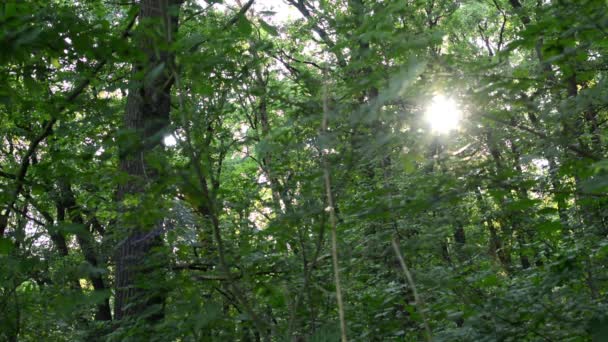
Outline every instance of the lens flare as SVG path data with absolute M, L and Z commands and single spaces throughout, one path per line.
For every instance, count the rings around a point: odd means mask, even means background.
M 425 119 L 430 125 L 433 132 L 440 134 L 448 133 L 452 130 L 458 129 L 462 114 L 457 104 L 453 99 L 440 95 L 435 95 L 425 114 Z

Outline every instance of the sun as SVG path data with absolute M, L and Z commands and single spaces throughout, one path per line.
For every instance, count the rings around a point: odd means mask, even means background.
M 177 143 L 177 139 L 172 135 L 167 135 L 163 138 L 163 142 L 164 146 L 171 147 L 175 146 Z
M 448 133 L 452 130 L 458 129 L 460 120 L 462 116 L 461 112 L 457 104 L 454 100 L 443 95 L 435 95 L 432 100 L 426 111 L 425 116 L 426 121 L 430 124 L 432 131 L 439 134 L 443 134 Z

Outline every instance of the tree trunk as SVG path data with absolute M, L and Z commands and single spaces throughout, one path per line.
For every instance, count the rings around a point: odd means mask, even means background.
M 156 177 L 153 171 L 149 169 L 146 159 L 152 149 L 161 142 L 163 132 L 169 124 L 170 102 L 170 91 L 174 81 L 172 70 L 173 57 L 168 48 L 177 31 L 177 10 L 181 1 L 177 0 L 142 0 L 140 6 L 139 25 L 141 29 L 135 34 L 137 47 L 145 55 L 145 59 L 136 63 L 133 68 L 133 79 L 129 91 L 124 118 L 124 129 L 134 135 L 135 142 L 120 146 L 120 169 L 130 177 L 125 184 L 120 185 L 117 194 L 117 201 L 121 201 L 129 195 L 143 195 L 147 185 L 153 183 Z M 146 318 L 150 321 L 155 321 L 163 317 L 162 308 L 164 297 L 159 291 L 141 287 L 137 281 L 156 268 L 148 263 L 152 259 L 152 248 L 161 244 L 160 233 L 162 229 L 162 222 L 151 223 L 134 222 L 126 217 L 139 215 L 123 215 L 117 235 L 127 237 L 116 246 L 115 267 L 116 296 L 115 301 L 115 317 L 119 320 L 131 316 L 140 316 L 146 311 L 157 309 Z M 135 79 L 136 74 L 145 74 L 144 79 Z
M 81 225 L 83 230 L 76 233 L 76 238 L 85 259 L 94 269 L 89 275 L 92 284 L 95 291 L 104 292 L 107 288 L 101 273 L 97 269 L 105 266 L 100 263 L 99 258 L 96 251 L 94 238 L 85 226 L 85 220 L 77 203 L 69 182 L 62 180 L 59 183 L 63 205 L 71 222 Z M 95 316 L 95 320 L 102 321 L 108 321 L 112 319 L 109 298 L 106 297 L 101 303 L 97 304 L 97 310 Z
M 506 250 L 506 249 L 500 236 L 499 236 L 493 220 L 489 218 L 484 218 L 482 222 L 488 227 L 490 233 L 489 242 L 489 249 L 490 253 L 493 257 L 497 257 L 500 263 L 507 272 L 511 272 L 511 259 L 510 252 Z M 475 187 L 474 191 L 476 196 L 477 203 L 482 212 L 486 213 L 491 210 L 485 202 L 483 196 L 479 187 Z

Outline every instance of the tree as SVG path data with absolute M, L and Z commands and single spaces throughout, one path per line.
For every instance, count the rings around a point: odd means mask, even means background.
M 136 37 L 138 41 L 137 47 L 143 53 L 137 57 L 133 67 L 133 77 L 129 90 L 124 117 L 124 127 L 131 136 L 120 150 L 120 170 L 129 176 L 125 183 L 120 185 L 117 194 L 117 200 L 124 202 L 130 196 L 143 194 L 154 183 L 158 176 L 148 160 L 154 148 L 159 146 L 168 127 L 171 107 L 171 89 L 175 80 L 173 55 L 169 47 L 177 33 L 179 1 L 161 0 L 141 1 L 139 17 L 141 24 Z M 117 224 L 123 226 L 115 229 L 118 236 L 127 235 L 126 239 L 117 242 L 115 282 L 116 286 L 116 296 L 115 315 L 118 320 L 131 316 L 140 316 L 154 304 L 163 306 L 162 294 L 151 294 L 138 284 L 149 273 L 148 266 L 141 267 L 143 263 L 155 258 L 152 252 L 153 247 L 163 243 L 159 237 L 162 231 L 162 216 L 149 218 L 142 220 L 138 215 L 143 214 L 137 203 L 134 207 L 125 209 L 136 214 L 132 217 L 127 213 L 121 214 L 126 218 Z M 151 314 L 151 319 L 156 320 L 162 318 L 162 308 L 154 308 L 155 312 Z M 152 214 L 147 210 L 146 215 Z

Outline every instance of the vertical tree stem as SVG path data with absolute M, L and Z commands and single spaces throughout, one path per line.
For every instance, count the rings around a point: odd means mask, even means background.
M 432 341 L 432 334 L 425 315 L 424 310 L 423 304 L 418 294 L 413 278 L 406 265 L 402 255 L 399 249 L 397 241 L 393 237 L 392 245 L 409 285 L 412 289 L 416 306 L 420 312 L 425 330 L 426 337 L 427 341 Z
M 336 220 L 333 197 L 331 189 L 331 185 L 330 172 L 326 154 L 323 147 L 321 150 L 325 188 L 326 192 L 331 228 L 331 252 L 333 265 L 335 286 L 336 286 L 336 295 L 339 315 L 341 334 L 341 341 L 346 342 L 347 340 L 346 326 L 339 273 L 339 267 L 337 245 Z M 323 87 L 323 107 L 322 128 L 321 133 L 326 135 L 328 128 L 328 101 L 327 86 L 326 83 Z

